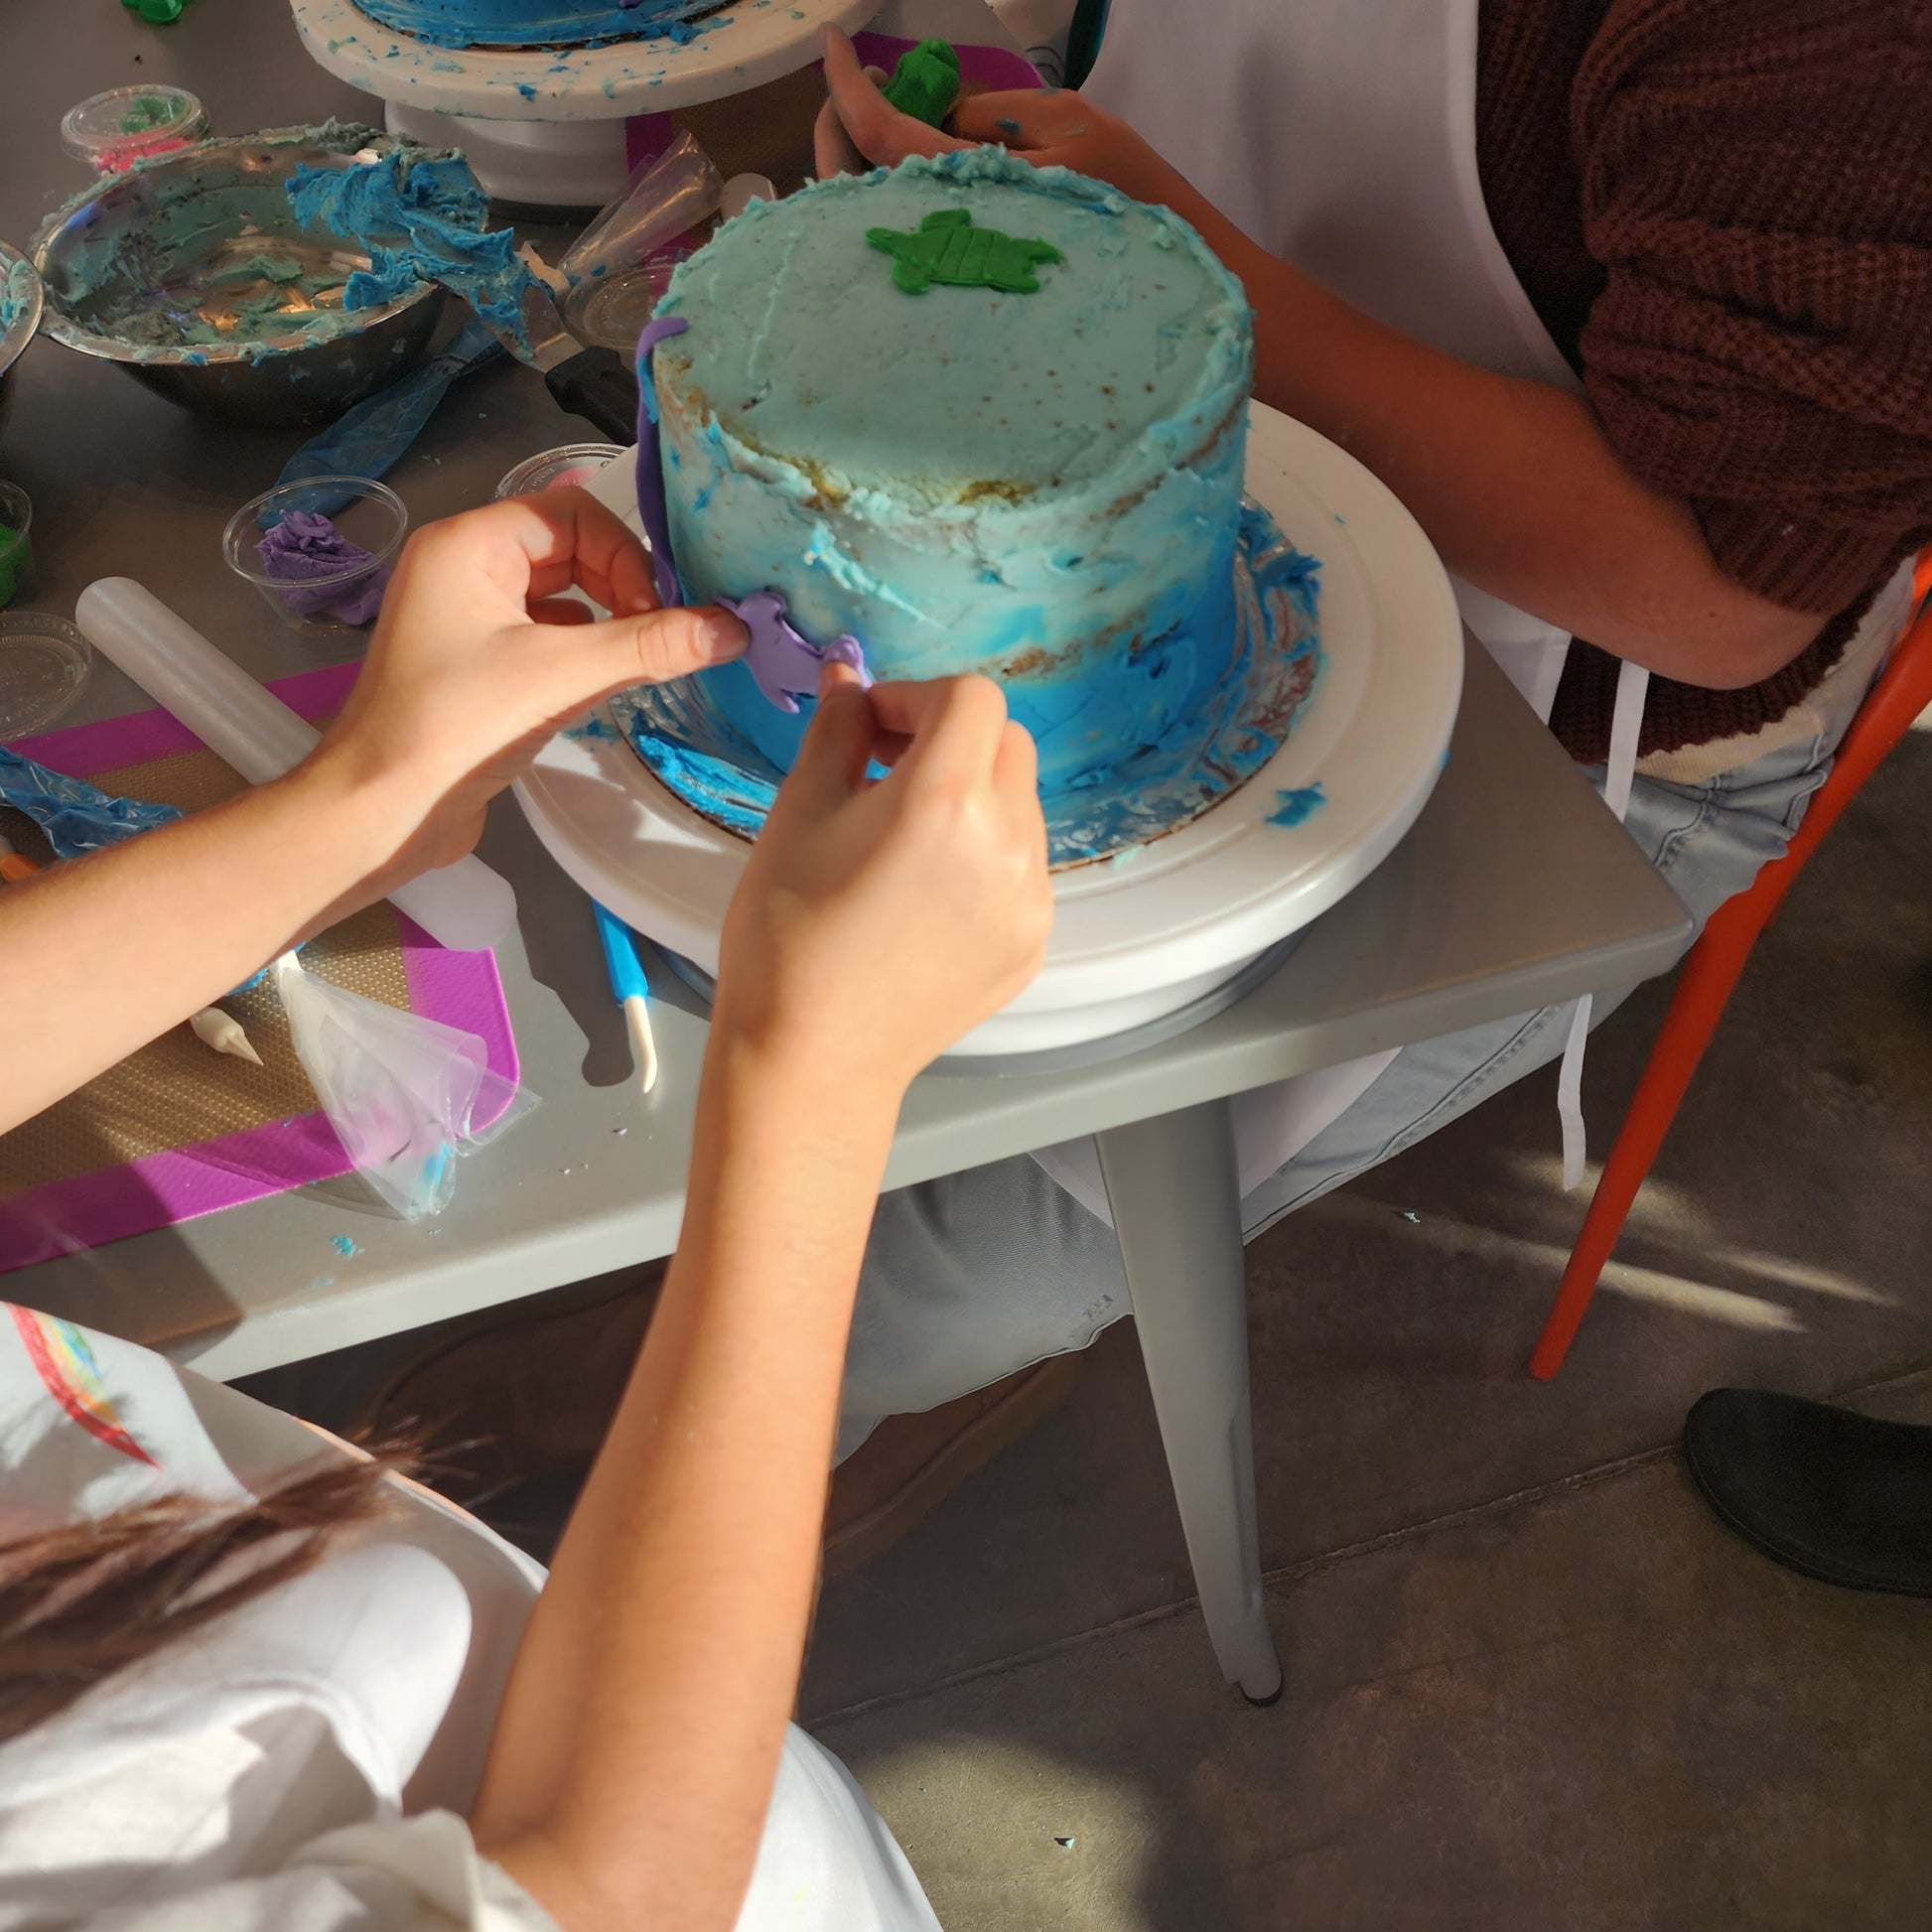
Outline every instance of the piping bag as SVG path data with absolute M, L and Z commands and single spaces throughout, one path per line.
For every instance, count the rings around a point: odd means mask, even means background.
M 24 814 L 40 828 L 58 860 L 71 860 L 180 819 L 184 814 L 174 806 L 109 794 L 81 779 L 55 771 L 20 754 L 0 746 L 0 802 Z M 232 1020 L 210 1007 L 188 1019 L 189 1027 L 219 1050 L 231 1050 L 208 1037 L 201 1024 L 207 1018 L 218 1028 L 223 1021 L 239 1033 Z M 231 991 L 238 993 L 252 990 L 268 976 L 265 968 Z
M 437 354 L 356 405 L 295 452 L 277 480 L 284 484 L 319 477 L 344 476 L 374 479 L 382 477 L 407 452 L 455 380 L 507 353 L 487 325 L 472 318 Z M 354 498 L 349 491 L 316 495 L 308 507 L 331 516 Z
M 289 1023 L 292 1046 L 342 1144 L 364 1180 L 403 1220 L 416 1221 L 437 1214 L 448 1204 L 454 1187 L 455 1158 L 484 1144 L 536 1109 L 538 1097 L 487 1067 L 485 1043 L 476 1035 L 362 997 L 309 974 L 290 950 L 277 958 L 270 971 Z M 495 1116 L 486 1131 L 475 1127 L 478 1114 Z
M 475 1035 L 367 999 L 305 972 L 291 949 L 254 981 L 271 974 L 287 1016 L 293 1048 L 341 1142 L 370 1186 L 405 1220 L 422 1219 L 446 1207 L 454 1184 L 454 1157 L 484 1143 L 535 1109 L 538 1098 L 488 1067 L 485 1043 Z M 0 802 L 22 811 L 40 826 L 60 859 L 77 858 L 182 818 L 176 807 L 114 796 L 0 747 Z M 479 1113 L 492 1121 L 487 1131 L 474 1126 Z
M 422 1219 L 446 1207 L 454 1184 L 454 1159 L 534 1110 L 537 1098 L 488 1068 L 485 1043 L 475 1035 L 364 998 L 311 976 L 288 951 L 270 969 L 288 1019 L 294 1051 L 354 1167 L 381 1198 L 406 1220 Z M 138 583 L 110 578 L 87 587 L 76 604 L 76 621 L 97 647 L 251 783 L 266 782 L 294 766 L 320 736 Z M 515 900 L 507 882 L 472 856 L 399 887 L 389 898 L 448 948 L 478 950 L 501 940 L 515 919 Z M 488 1134 L 477 1130 L 477 1116 L 495 1117 Z
M 57 773 L 20 754 L 0 746 L 0 802 L 27 815 L 44 833 L 57 858 L 64 860 L 83 855 L 183 817 L 178 807 L 111 795 L 84 781 Z

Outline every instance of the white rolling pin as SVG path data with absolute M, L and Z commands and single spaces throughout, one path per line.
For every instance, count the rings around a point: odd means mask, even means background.
M 107 578 L 90 585 L 77 600 L 75 621 L 96 648 L 252 784 L 267 782 L 292 768 L 318 744 L 321 735 L 140 584 L 128 578 Z M 473 855 L 421 876 L 389 894 L 390 900 L 447 948 L 480 951 L 499 943 L 515 924 L 516 902 L 510 884 Z

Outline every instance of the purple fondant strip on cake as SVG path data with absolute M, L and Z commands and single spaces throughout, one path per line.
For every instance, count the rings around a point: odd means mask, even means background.
M 822 664 L 833 661 L 849 664 L 868 688 L 873 681 L 860 642 L 843 634 L 824 647 L 811 643 L 785 620 L 785 601 L 777 592 L 759 591 L 740 601 L 720 596 L 717 603 L 744 621 L 751 635 L 745 661 L 762 695 L 782 712 L 797 713 L 797 695 L 816 695 Z M 660 606 L 668 609 L 685 601 L 670 542 L 654 387 L 650 372 L 650 353 L 658 342 L 686 331 L 686 317 L 669 316 L 651 320 L 640 336 L 637 348 L 639 395 L 636 458 L 636 490 L 640 518 L 651 549 L 654 577 Z
M 658 342 L 686 331 L 687 319 L 679 315 L 652 319 L 639 338 L 636 356 L 639 381 L 639 404 L 635 473 L 639 512 L 652 553 L 653 573 L 660 606 L 667 609 L 684 603 L 670 542 L 662 470 L 655 395 L 650 374 L 650 353 Z

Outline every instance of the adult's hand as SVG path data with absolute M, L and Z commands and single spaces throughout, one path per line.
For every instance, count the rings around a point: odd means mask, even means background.
M 393 881 L 453 860 L 474 845 L 487 800 L 518 776 L 553 732 L 597 699 L 626 686 L 676 677 L 741 654 L 747 633 L 736 619 L 717 609 L 658 610 L 647 552 L 620 518 L 579 488 L 562 488 L 501 501 L 423 527 L 407 542 L 386 594 L 362 673 L 316 760 L 390 794 L 412 836 L 387 872 Z M 598 622 L 582 603 L 560 596 L 574 585 L 613 615 Z
M 918 1070 L 1024 988 L 1041 964 L 1052 911 L 1034 741 L 1008 717 L 1001 688 L 979 675 L 862 689 L 849 669 L 828 666 L 818 707 L 794 769 L 781 788 L 727 916 L 717 1009 L 719 1027 L 755 1047 L 802 1055 L 845 1092 L 867 1086 L 893 1103 Z M 893 767 L 881 781 L 865 775 L 873 759 Z
M 1035 166 L 1060 166 L 1111 184 L 1137 199 L 1163 203 L 1190 215 L 1200 201 L 1184 180 L 1124 122 L 1098 108 L 1074 90 L 1054 88 L 999 91 L 964 95 L 953 108 L 942 131 L 893 109 L 879 88 L 885 76 L 877 69 L 862 69 L 850 41 L 835 29 L 826 29 L 824 59 L 828 97 L 814 133 L 819 175 L 895 166 L 909 155 L 933 155 L 994 143 Z

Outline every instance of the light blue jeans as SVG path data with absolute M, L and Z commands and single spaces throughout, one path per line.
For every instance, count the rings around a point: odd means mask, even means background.
M 839 1452 L 849 1453 L 883 1415 L 928 1409 L 1052 1354 L 1083 1347 L 1130 1307 L 1113 1230 L 1068 1195 L 1031 1158 L 1019 1157 L 887 1194 L 880 1200 L 861 1283 L 847 1366 Z M 1404 1151 L 1499 1090 L 1562 1054 L 1573 1010 L 1566 1003 L 1405 1047 L 1353 1106 L 1242 1201 L 1244 1232 L 1251 1239 L 1284 1215 Z M 1626 818 L 1628 832 L 1701 925 L 1719 904 L 1749 885 L 1761 865 L 1782 853 L 1831 763 L 1838 734 L 1821 734 L 1694 786 L 1636 778 Z M 1626 987 L 1596 996 L 1592 1021 L 1599 1024 L 1633 989 Z

